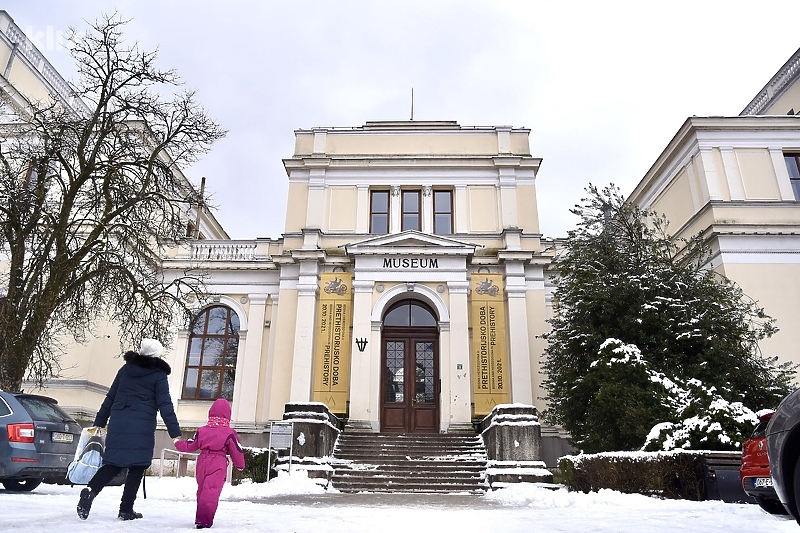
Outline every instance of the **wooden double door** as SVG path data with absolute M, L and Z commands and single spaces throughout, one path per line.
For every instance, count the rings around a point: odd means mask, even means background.
M 440 386 L 438 362 L 438 328 L 384 328 L 382 343 L 381 431 L 401 433 L 439 433 L 439 406 Z

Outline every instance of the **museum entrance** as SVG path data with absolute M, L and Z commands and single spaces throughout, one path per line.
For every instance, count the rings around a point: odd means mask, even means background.
M 438 362 L 439 358 L 437 321 L 432 311 L 424 304 L 416 300 L 404 300 L 393 305 L 385 315 L 382 338 L 381 415 L 381 431 L 397 433 L 439 433 L 439 400 L 440 390 Z

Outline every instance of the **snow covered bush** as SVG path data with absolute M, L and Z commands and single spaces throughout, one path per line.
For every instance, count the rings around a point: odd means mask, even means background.
M 661 422 L 653 427 L 647 437 L 642 449 L 648 451 L 680 449 L 706 450 L 739 450 L 758 422 L 758 415 L 740 402 L 730 402 L 717 393 L 715 387 L 707 388 L 698 380 L 690 379 L 682 387 L 673 380 L 668 380 L 661 375 L 657 375 L 652 378 L 655 383 L 660 383 L 667 392 L 667 397 L 662 400 L 674 410 L 673 422 Z

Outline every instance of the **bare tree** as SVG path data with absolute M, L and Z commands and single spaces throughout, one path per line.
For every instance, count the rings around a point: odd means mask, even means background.
M 143 336 L 163 338 L 188 314 L 182 297 L 189 292 L 202 292 L 201 279 L 191 272 L 166 280 L 161 269 L 161 253 L 187 238 L 187 221 L 192 208 L 205 204 L 179 169 L 195 160 L 226 134 L 197 103 L 193 92 L 180 90 L 180 81 L 174 71 L 155 68 L 156 52 L 144 52 L 122 40 L 125 22 L 115 15 L 102 17 L 84 33 L 70 32 L 71 53 L 79 68 L 78 95 L 85 105 L 69 105 L 62 100 L 28 103 L 16 122 L 0 126 L 0 389 L 18 390 L 26 377 L 41 382 L 59 374 L 60 339 L 70 338 L 83 343 L 98 322 L 108 320 L 119 324 L 121 341 L 130 345 Z

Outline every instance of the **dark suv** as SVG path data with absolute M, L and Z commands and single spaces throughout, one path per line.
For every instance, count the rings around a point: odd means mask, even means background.
M 767 452 L 766 435 L 766 428 L 774 413 L 771 409 L 760 413 L 758 422 L 751 437 L 743 443 L 740 476 L 743 489 L 746 494 L 754 498 L 761 508 L 771 514 L 787 514 L 785 509 L 781 503 L 773 486 L 770 470 L 770 466 Z
M 7 490 L 18 491 L 31 491 L 46 479 L 55 481 L 65 479 L 68 464 L 73 460 L 81 432 L 79 424 L 58 406 L 55 399 L 44 396 L 24 393 L 0 391 L 0 482 Z

